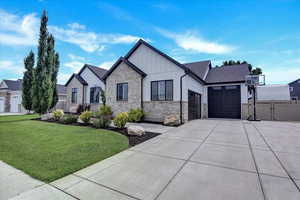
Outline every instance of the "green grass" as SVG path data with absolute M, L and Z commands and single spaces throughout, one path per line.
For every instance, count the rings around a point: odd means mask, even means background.
M 85 127 L 71 126 L 37 121 L 29 120 L 38 116 L 36 115 L 26 115 L 24 116 L 0 116 L 0 159 L 9 164 L 21 170 L 35 178 L 46 182 L 50 182 L 64 176 L 111 156 L 127 148 L 128 148 L 128 139 L 123 135 L 110 131 Z

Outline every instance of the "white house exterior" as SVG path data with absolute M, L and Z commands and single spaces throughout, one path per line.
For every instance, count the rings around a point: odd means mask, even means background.
M 291 99 L 290 94 L 290 88 L 288 84 L 275 84 L 271 85 L 257 86 L 256 90 L 257 96 L 257 100 L 260 101 L 288 101 Z
M 16 80 L 3 80 L 0 84 L 0 113 L 2 112 L 15 113 L 26 113 L 27 111 L 22 105 L 22 81 L 23 80 L 20 79 Z M 57 106 L 63 108 L 66 97 L 66 91 L 64 86 L 62 85 L 57 85 L 58 99 L 58 101 Z
M 99 107 L 102 102 L 100 97 L 101 91 L 105 91 L 105 84 L 103 80 L 102 81 L 102 77 L 106 72 L 107 70 L 97 67 L 91 65 L 85 64 L 82 68 L 78 74 L 73 74 L 65 85 L 67 92 L 67 98 L 66 103 L 67 101 L 66 112 L 76 112 L 79 105 L 84 105 L 88 105 L 87 104 L 91 106 L 91 110 L 95 110 Z
M 188 120 L 210 117 L 237 118 L 247 119 L 246 108 L 247 108 L 248 92 L 245 84 L 245 76 L 249 74 L 248 65 L 241 65 L 212 68 L 210 61 L 204 61 L 182 64 L 163 53 L 141 39 L 125 56 L 120 58 L 102 78 L 106 83 L 106 92 L 107 104 L 111 106 L 115 114 L 122 112 L 127 111 L 131 108 L 142 108 L 146 113 L 145 120 L 162 122 L 167 115 L 176 115 L 184 122 Z

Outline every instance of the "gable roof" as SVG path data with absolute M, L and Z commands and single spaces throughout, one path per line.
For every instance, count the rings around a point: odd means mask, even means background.
M 84 65 L 81 69 L 78 74 L 80 76 L 83 71 L 87 68 L 88 68 L 101 80 L 103 80 L 103 77 L 107 71 L 108 70 L 98 67 L 88 64 L 84 64 Z
M 7 88 L 1 88 L 1 90 L 6 90 L 17 91 L 22 90 L 22 80 L 20 79 L 16 80 L 3 80 L 3 81 L 7 86 Z
M 215 67 L 210 69 L 207 76 L 205 80 L 207 84 L 224 83 L 238 83 L 245 82 L 245 76 L 250 74 L 249 67 L 248 69 L 248 64 L 242 64 L 238 65 L 233 65 L 229 66 Z
M 67 94 L 67 91 L 65 86 L 60 84 L 57 84 L 56 87 L 57 93 L 60 94 Z
M 139 74 L 143 77 L 144 77 L 148 75 L 140 69 L 128 60 L 123 57 L 120 57 L 107 72 L 103 77 L 103 80 L 106 80 L 109 75 L 117 68 L 119 64 L 123 62 L 128 65 L 128 66 Z
M 207 72 L 211 67 L 211 61 L 209 60 L 205 61 L 201 61 L 189 63 L 185 63 L 184 65 L 198 76 L 202 79 L 204 80 L 205 78 L 205 76 Z
M 73 78 L 75 78 L 83 85 L 88 85 L 88 83 L 79 75 L 74 73 L 69 79 L 65 85 L 66 88 L 67 86 Z
M 188 74 L 195 79 L 203 84 L 206 82 L 200 77 L 184 65 L 180 63 L 166 54 L 157 49 L 145 41 L 141 39 L 134 45 L 134 46 L 125 56 L 124 58 L 128 60 L 128 59 L 135 51 L 142 44 L 146 46 L 157 53 L 162 56 L 182 69 Z

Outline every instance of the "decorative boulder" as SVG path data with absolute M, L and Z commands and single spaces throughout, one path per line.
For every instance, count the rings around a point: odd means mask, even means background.
M 47 113 L 42 115 L 41 116 L 41 120 L 48 120 L 53 119 L 53 114 L 51 113 Z
M 145 134 L 145 132 L 144 128 L 139 126 L 129 125 L 127 129 L 127 131 L 128 135 L 132 135 L 141 136 Z
M 179 116 L 171 115 L 170 116 L 166 116 L 164 119 L 164 123 L 162 124 L 169 126 L 176 126 L 180 125 L 180 121 L 178 117 Z

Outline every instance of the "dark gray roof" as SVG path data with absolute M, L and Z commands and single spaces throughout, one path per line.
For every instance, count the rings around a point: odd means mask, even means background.
M 211 68 L 205 80 L 207 84 L 217 83 L 243 82 L 245 81 L 245 76 L 248 75 L 249 75 L 250 71 L 249 72 L 248 64 L 241 64 L 239 65 L 226 66 L 218 67 Z
M 211 66 L 211 61 L 207 60 L 208 61 L 201 61 L 189 63 L 182 64 L 184 65 L 198 76 L 202 79 L 204 80 L 205 79 L 205 75 L 207 71 Z
M 102 78 L 107 71 L 107 70 L 102 68 L 90 65 L 87 66 L 93 71 L 93 72 L 97 74 L 97 76 Z
M 57 93 L 60 94 L 67 94 L 67 91 L 65 86 L 63 85 L 57 84 L 56 89 L 57 89 Z
M 3 80 L 7 86 L 8 87 L 7 90 L 15 91 L 22 90 L 22 80 L 20 79 L 16 80 Z
M 14 91 L 18 91 L 22 90 L 22 79 L 17 79 L 19 80 L 3 80 L 8 87 L 6 90 Z M 66 87 L 63 85 L 57 84 L 57 90 L 58 94 L 64 94 L 68 93 L 66 91 Z

